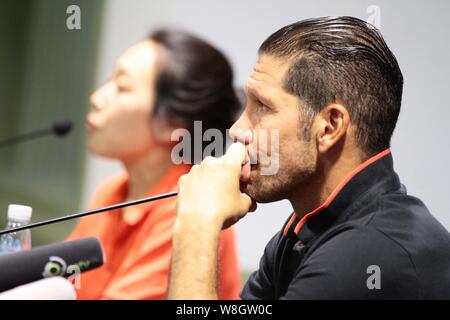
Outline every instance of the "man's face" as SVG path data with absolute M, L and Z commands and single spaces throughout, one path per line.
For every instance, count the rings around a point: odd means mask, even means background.
M 245 110 L 230 130 L 231 137 L 235 140 L 245 143 L 252 163 L 249 180 L 243 186 L 245 192 L 258 202 L 271 202 L 287 198 L 314 173 L 317 153 L 314 140 L 305 138 L 305 132 L 302 128 L 309 125 L 309 121 L 300 112 L 300 100 L 295 96 L 287 92 L 283 88 L 284 77 L 289 66 L 288 61 L 268 55 L 261 55 L 254 67 L 252 74 L 246 84 L 247 102 Z M 278 171 L 271 174 L 265 174 L 263 169 L 278 160 Z

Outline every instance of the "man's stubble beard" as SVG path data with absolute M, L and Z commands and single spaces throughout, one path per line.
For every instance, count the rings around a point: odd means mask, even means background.
M 269 175 L 262 175 L 260 166 L 256 164 L 256 170 L 251 172 L 250 181 L 243 189 L 255 201 L 261 203 L 273 202 L 289 198 L 295 195 L 296 191 L 300 190 L 302 186 L 307 185 L 316 172 L 317 166 L 316 159 L 313 159 L 312 153 L 314 146 L 312 142 L 311 127 L 315 114 L 311 108 L 305 107 L 300 109 L 300 118 L 305 119 L 299 123 L 298 130 L 296 134 L 299 144 L 296 152 L 285 151 L 282 156 L 280 153 L 278 160 L 279 168 L 275 174 Z M 302 153 L 297 151 L 302 149 Z
M 244 187 L 244 191 L 257 202 L 261 203 L 265 203 L 277 201 L 290 198 L 301 186 L 306 184 L 314 174 L 316 169 L 315 164 L 310 155 L 302 154 L 304 155 L 296 157 L 291 153 L 282 160 L 281 155 L 279 159 L 280 167 L 276 174 L 268 175 L 262 175 L 260 166 L 256 165 L 251 173 L 250 179 L 250 183 Z M 306 147 L 302 150 L 309 150 Z

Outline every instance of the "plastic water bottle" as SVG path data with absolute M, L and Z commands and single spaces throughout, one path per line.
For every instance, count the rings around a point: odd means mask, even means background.
M 2 235 L 0 239 L 0 253 L 8 253 L 15 252 L 23 250 L 27 250 L 31 248 L 31 233 L 29 229 L 25 229 L 17 232 L 13 232 L 8 234 Z M 12 204 L 8 206 L 8 222 L 6 228 L 8 229 L 22 226 L 27 224 L 31 221 L 32 213 L 32 207 Z

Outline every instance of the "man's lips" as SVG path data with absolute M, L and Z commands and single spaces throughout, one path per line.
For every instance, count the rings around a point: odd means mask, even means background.
M 242 166 L 241 168 L 241 172 L 240 181 L 244 182 L 248 182 L 250 178 L 251 166 L 250 161 L 246 161 Z
M 251 166 L 252 165 L 251 156 L 247 150 L 246 156 L 244 162 L 244 163 L 241 168 L 241 172 L 240 181 L 244 182 L 248 182 L 250 180 Z

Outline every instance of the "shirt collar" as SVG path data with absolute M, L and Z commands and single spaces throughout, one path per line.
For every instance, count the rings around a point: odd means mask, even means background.
M 397 189 L 401 186 L 397 175 L 393 169 L 393 161 L 390 149 L 386 149 L 368 159 L 348 174 L 333 191 L 324 203 L 314 210 L 304 215 L 300 218 L 294 212 L 283 230 L 285 236 L 296 236 L 305 244 L 317 234 L 322 232 L 340 221 L 347 219 L 349 214 L 351 213 L 349 209 L 363 201 L 364 195 L 369 196 L 369 200 L 381 193 L 385 192 L 389 189 Z
M 172 167 L 158 182 L 157 182 L 155 186 L 150 189 L 148 193 L 148 196 L 156 195 L 173 191 L 175 191 L 179 177 L 186 173 L 190 170 L 191 166 L 183 164 Z M 132 211 L 126 213 L 122 212 L 122 218 L 125 223 L 130 226 L 136 225 L 143 220 L 144 217 L 154 208 L 160 204 L 163 200 L 159 200 L 146 203 L 139 205 L 138 210 Z M 119 188 L 119 193 L 122 198 L 122 202 L 126 197 L 128 187 L 129 179 L 128 175 L 125 175 L 125 178 L 122 184 Z

